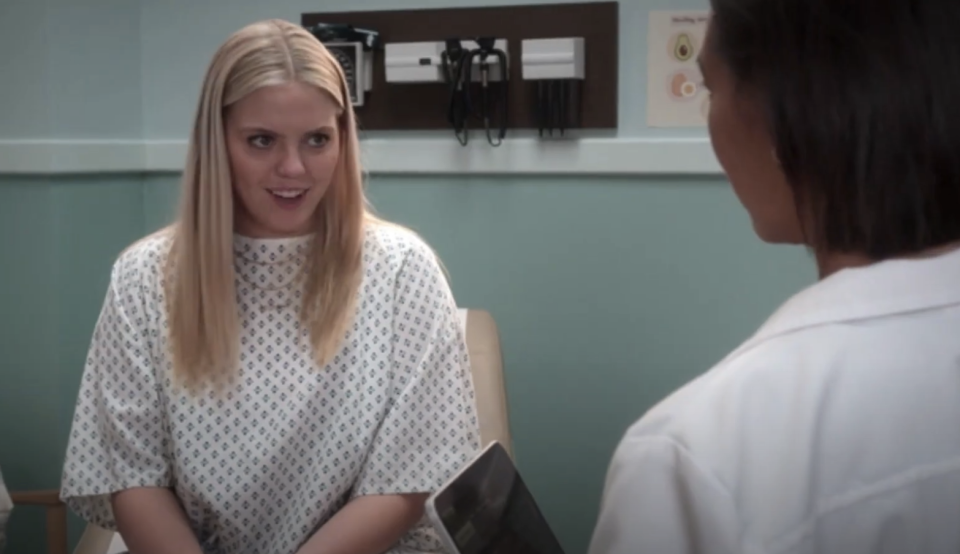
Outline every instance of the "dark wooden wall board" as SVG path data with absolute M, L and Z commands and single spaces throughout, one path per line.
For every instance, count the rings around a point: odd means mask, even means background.
M 538 129 L 535 105 L 537 82 L 522 80 L 521 43 L 522 39 L 584 37 L 585 77 L 579 89 L 580 118 L 571 126 L 588 129 L 616 129 L 618 124 L 618 73 L 619 25 L 618 2 L 585 2 L 566 4 L 549 4 L 412 10 L 303 13 L 300 24 L 308 27 L 318 23 L 347 24 L 376 31 L 380 34 L 381 43 L 442 41 L 454 37 L 469 39 L 479 36 L 491 36 L 508 39 L 509 70 L 508 101 L 508 129 Z M 373 84 L 363 105 L 355 108 L 360 124 L 365 130 L 438 130 L 450 128 L 446 115 L 449 92 L 446 83 L 386 83 L 383 50 L 374 55 Z

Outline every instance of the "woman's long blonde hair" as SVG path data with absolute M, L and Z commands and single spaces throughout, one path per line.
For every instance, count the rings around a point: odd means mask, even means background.
M 321 43 L 301 26 L 280 20 L 266 20 L 248 26 L 231 35 L 213 57 L 206 74 L 196 114 L 182 184 L 182 194 L 178 221 L 170 229 L 174 237 L 165 276 L 170 343 L 175 379 L 189 388 L 235 375 L 238 361 L 240 328 L 236 294 L 233 243 L 234 221 L 234 199 L 224 131 L 224 110 L 259 88 L 294 81 L 316 86 L 332 97 L 339 107 L 340 155 L 334 178 L 318 209 L 316 236 L 308 259 L 301 320 L 309 328 L 315 359 L 324 366 L 335 353 L 351 323 L 362 275 L 362 253 L 365 223 L 376 218 L 367 210 L 355 120 L 344 75 L 337 61 Z

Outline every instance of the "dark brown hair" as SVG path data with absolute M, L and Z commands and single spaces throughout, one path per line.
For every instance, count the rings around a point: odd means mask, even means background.
M 814 247 L 836 252 L 855 252 L 878 260 L 912 253 L 960 240 L 960 21 L 960 0 L 712 0 L 711 49 L 727 64 L 738 84 L 759 95 L 778 158 L 803 212 L 812 216 L 811 240 Z

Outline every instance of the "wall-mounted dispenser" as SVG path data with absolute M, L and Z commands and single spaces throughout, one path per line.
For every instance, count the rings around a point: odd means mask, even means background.
M 470 122 L 475 119 L 484 127 L 489 144 L 499 146 L 507 133 L 509 58 L 506 40 L 492 37 L 476 37 L 472 39 L 452 38 L 442 42 L 386 43 L 385 48 L 385 76 L 387 83 L 445 83 L 448 88 L 446 111 L 447 122 L 452 127 L 459 142 L 463 145 L 468 144 Z
M 380 42 L 379 35 L 376 31 L 356 28 L 350 25 L 341 24 L 318 23 L 307 28 L 313 35 L 318 38 L 338 61 L 345 75 L 353 106 L 359 107 L 364 105 L 365 93 L 371 91 L 373 82 L 374 51 L 380 49 Z
M 584 40 L 581 36 L 568 38 L 524 39 L 521 44 L 522 50 L 521 60 L 523 80 L 537 81 L 533 104 L 536 113 L 540 136 L 547 132 L 552 136 L 555 129 L 559 130 L 562 137 L 568 127 L 575 126 L 580 114 L 580 86 L 585 77 L 585 53 Z
M 553 126 L 555 136 L 557 128 L 584 130 L 608 131 L 618 129 L 618 75 L 620 51 L 619 0 L 550 0 L 546 2 L 485 6 L 336 11 L 319 10 L 301 14 L 300 24 L 308 28 L 319 23 L 350 25 L 357 29 L 376 29 L 384 48 L 374 54 L 372 92 L 367 92 L 358 116 L 364 131 L 428 132 L 456 130 L 461 143 L 469 139 L 471 147 L 485 145 L 485 128 L 489 128 L 489 143 L 498 144 L 509 122 L 508 134 Z M 549 103 L 536 101 L 539 80 L 522 79 L 522 44 L 524 39 L 578 37 L 583 44 L 572 47 L 576 53 L 582 48 L 583 59 L 573 63 L 574 67 L 588 70 L 580 85 L 569 85 L 578 94 L 580 107 L 552 124 L 534 108 Z M 477 37 L 494 40 L 482 64 L 477 55 L 468 66 L 450 63 L 453 58 L 480 48 Z M 487 69 L 487 109 L 483 110 L 482 65 Z M 529 69 L 550 64 L 529 60 Z M 544 96 L 550 89 L 544 77 Z M 443 54 L 448 53 L 445 68 Z
M 395 43 L 385 43 L 384 48 L 384 63 L 387 83 L 443 83 L 447 81 L 444 68 L 443 56 L 451 42 L 447 41 Z M 498 59 L 489 58 L 488 62 L 490 66 L 489 80 L 497 81 L 502 79 Z M 477 40 L 463 39 L 451 39 L 458 40 L 464 52 L 476 51 L 480 48 Z M 507 40 L 496 39 L 493 44 L 493 48 L 507 54 Z M 479 66 L 475 64 L 471 73 L 472 81 L 481 82 Z

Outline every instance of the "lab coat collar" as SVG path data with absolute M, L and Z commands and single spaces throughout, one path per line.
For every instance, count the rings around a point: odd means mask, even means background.
M 773 337 L 805 328 L 834 323 L 857 321 L 946 306 L 960 304 L 960 248 L 937 256 L 928 258 L 888 260 L 863 267 L 844 269 L 806 288 L 785 302 L 737 352 Z

